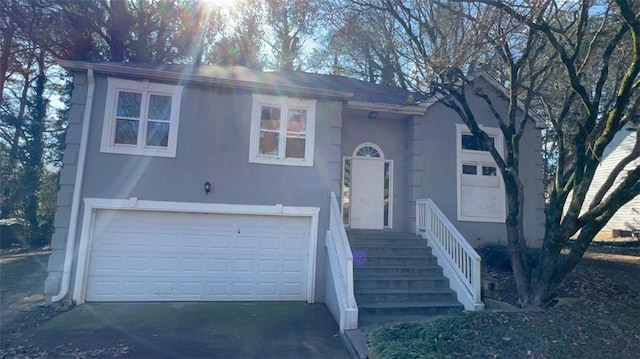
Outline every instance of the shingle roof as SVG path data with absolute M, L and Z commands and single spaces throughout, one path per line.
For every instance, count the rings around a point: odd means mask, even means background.
M 162 65 L 126 63 L 88 63 L 63 60 L 58 61 L 64 68 L 75 69 L 83 69 L 94 68 L 98 71 L 113 73 L 130 74 L 141 70 L 147 73 L 153 73 L 159 77 L 171 75 L 171 78 L 182 78 L 188 81 L 194 78 L 223 81 L 230 86 L 236 85 L 250 88 L 253 83 L 257 87 L 266 87 L 274 89 L 283 88 L 302 88 L 329 91 L 342 94 L 350 100 L 395 105 L 416 105 L 417 96 L 410 91 L 396 87 L 380 85 L 342 76 L 318 74 L 292 71 L 288 72 L 263 72 L 239 66 L 200 65 L 160 64 Z

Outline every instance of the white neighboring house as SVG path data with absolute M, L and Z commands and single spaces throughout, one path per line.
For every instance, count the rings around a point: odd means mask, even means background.
M 596 192 L 605 181 L 608 175 L 615 166 L 619 163 L 622 158 L 631 152 L 636 141 L 636 129 L 639 124 L 629 124 L 616 134 L 614 138 L 604 152 L 602 160 L 595 174 L 591 188 L 588 192 L 584 202 L 583 211 L 590 205 Z M 640 235 L 640 195 L 621 207 L 611 219 L 603 228 L 596 238 L 601 239 L 633 235 L 637 237 Z M 616 180 L 613 187 L 615 188 L 620 182 L 627 171 L 640 165 L 640 159 L 636 159 L 625 167 Z

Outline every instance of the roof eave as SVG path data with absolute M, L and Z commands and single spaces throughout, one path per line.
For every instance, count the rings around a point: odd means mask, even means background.
M 343 100 L 347 100 L 355 95 L 349 92 L 321 89 L 307 87 L 235 80 L 185 73 L 134 67 L 124 67 L 120 64 L 104 63 L 93 63 L 58 59 L 57 63 L 64 68 L 68 70 L 82 71 L 91 69 L 95 72 L 110 75 L 123 75 L 155 79 L 159 80 L 182 81 L 191 83 L 215 85 L 229 88 L 255 90 L 263 92 L 325 98 Z
M 424 115 L 426 108 L 422 106 L 410 105 L 389 104 L 383 103 L 350 100 L 347 103 L 347 107 L 351 109 L 371 111 L 375 111 L 389 113 L 393 113 L 411 115 Z

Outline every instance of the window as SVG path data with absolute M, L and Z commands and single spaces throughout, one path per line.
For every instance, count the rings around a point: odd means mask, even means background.
M 488 152 L 489 150 L 482 142 L 479 137 L 469 134 L 462 134 L 461 137 L 462 149 L 464 150 L 483 151 Z M 495 147 L 495 137 L 490 136 L 490 141 Z
M 182 87 L 156 83 L 151 83 L 147 80 L 136 81 L 108 78 L 108 86 L 101 148 L 101 152 L 166 157 L 175 157 Z
M 313 159 L 316 100 L 306 100 L 260 95 L 254 95 L 253 100 L 250 143 L 250 155 L 249 162 L 258 163 L 305 166 L 313 166 Z
M 473 165 L 463 164 L 462 167 L 462 173 L 466 175 L 476 175 L 477 173 L 477 166 Z
M 497 168 L 494 166 L 482 166 L 482 175 L 485 176 L 497 176 Z
M 506 215 L 506 206 L 503 182 L 492 156 L 478 138 L 470 134 L 465 124 L 458 124 L 456 133 L 457 137 L 457 190 L 458 220 L 463 221 L 486 222 L 504 222 Z M 486 127 L 482 129 L 489 135 L 492 142 L 498 152 L 502 154 L 502 137 L 499 129 Z

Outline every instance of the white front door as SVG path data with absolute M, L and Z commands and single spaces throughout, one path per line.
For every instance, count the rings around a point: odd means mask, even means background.
M 384 226 L 384 179 L 385 161 L 379 158 L 355 157 L 351 161 L 351 201 L 350 199 L 351 213 L 350 226 L 354 229 L 382 229 Z

